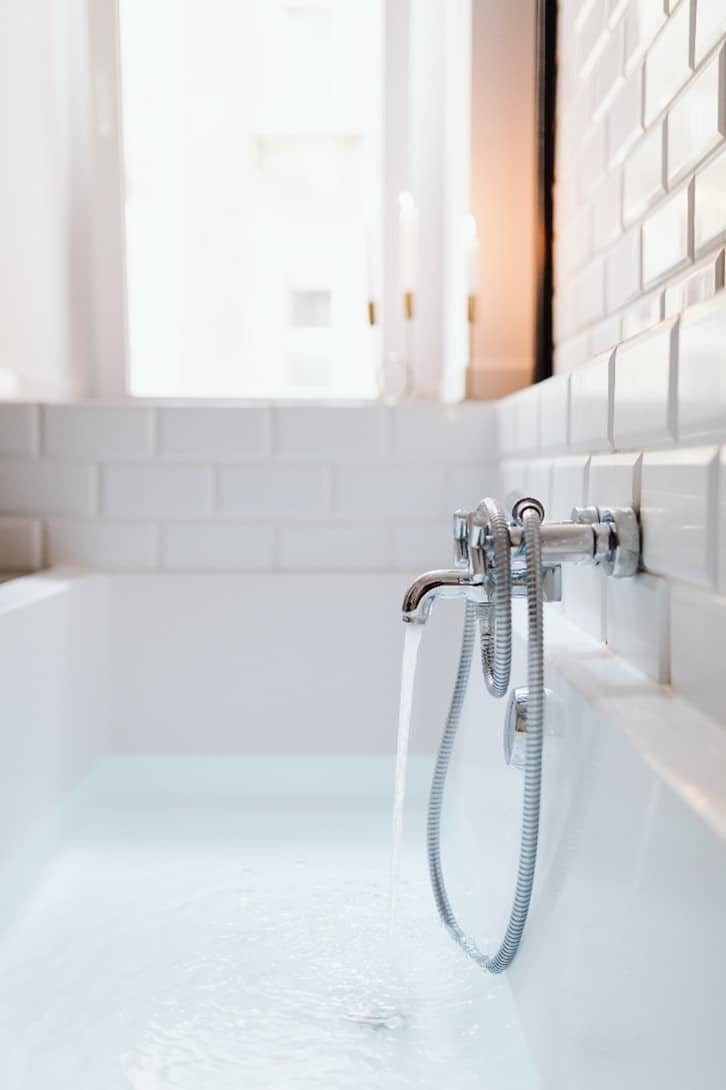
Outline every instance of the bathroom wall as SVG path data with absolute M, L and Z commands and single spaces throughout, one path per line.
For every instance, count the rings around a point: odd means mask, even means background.
M 391 408 L 368 406 L 121 404 L 112 406 L 89 403 L 70 405 L 0 404 L 0 571 L 32 571 L 49 565 L 74 564 L 109 570 L 336 571 L 377 570 L 412 571 L 447 563 L 450 555 L 450 514 L 458 505 L 475 503 L 490 482 L 496 454 L 493 407 L 481 403 L 451 407 L 428 404 Z
M 726 687 L 722 666 L 726 635 L 726 297 L 723 291 L 726 169 L 724 53 L 726 10 L 721 0 L 661 3 L 563 0 L 560 25 L 556 272 L 556 378 L 500 403 L 498 410 L 504 488 L 531 491 L 543 497 L 551 517 L 567 517 L 573 503 L 637 504 L 642 514 L 644 572 L 635 582 L 608 580 L 587 569 L 566 572 L 563 609 L 573 621 L 657 681 L 668 685 L 713 717 L 726 721 Z

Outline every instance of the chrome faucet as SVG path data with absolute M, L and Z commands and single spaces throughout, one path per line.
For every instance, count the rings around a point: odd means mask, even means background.
M 426 572 L 417 577 L 405 592 L 402 607 L 402 621 L 421 625 L 427 621 L 435 600 L 439 598 L 462 598 L 481 604 L 492 603 L 498 549 L 507 548 L 511 573 L 511 597 L 521 597 L 526 595 L 522 529 L 525 510 L 534 508 L 542 521 L 545 511 L 540 501 L 531 497 L 523 497 L 515 502 L 505 536 L 493 513 L 498 506 L 493 501 L 483 500 L 474 511 L 457 510 L 453 517 L 453 568 Z M 637 571 L 640 557 L 640 531 L 637 516 L 631 508 L 599 508 L 594 507 L 574 507 L 570 522 L 541 522 L 543 591 L 545 601 L 561 601 L 561 566 L 563 562 L 588 563 L 600 566 L 610 575 L 621 577 L 633 575 Z

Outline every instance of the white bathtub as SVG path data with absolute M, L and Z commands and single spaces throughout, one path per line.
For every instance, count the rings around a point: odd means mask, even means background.
M 400 933 L 393 957 L 397 976 L 384 982 L 386 860 L 401 631 L 398 615 L 402 576 L 87 575 L 57 572 L 0 586 L 0 686 L 5 703 L 2 742 L 2 915 L 0 1027 L 0 1085 L 9 1090 L 53 1089 L 224 1090 L 229 1086 L 495 1087 L 499 1090 L 709 1090 L 724 1085 L 719 1044 L 726 951 L 719 925 L 726 896 L 726 739 L 720 730 L 571 629 L 547 607 L 548 712 L 542 839 L 537 885 L 525 941 L 507 981 L 492 981 L 467 963 L 435 923 L 422 860 L 425 787 L 455 665 L 461 616 L 456 603 L 440 603 L 428 624 L 421 655 Z M 481 944 L 497 942 L 509 905 L 518 834 L 520 778 L 502 760 L 503 702 L 491 702 L 474 676 L 452 769 L 444 831 L 445 863 L 453 900 Z M 514 682 L 524 685 L 523 642 L 517 637 Z

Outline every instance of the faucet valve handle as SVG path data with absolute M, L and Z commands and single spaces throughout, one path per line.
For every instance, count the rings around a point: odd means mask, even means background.
M 462 509 L 458 509 L 453 516 L 454 567 L 459 568 L 468 568 L 469 564 L 469 513 Z

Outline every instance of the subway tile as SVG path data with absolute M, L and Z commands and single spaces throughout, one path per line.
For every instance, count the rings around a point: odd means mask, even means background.
M 664 300 L 665 317 L 675 316 L 687 307 L 708 300 L 724 287 L 725 251 L 721 250 L 716 254 L 711 256 L 700 266 L 666 290 Z
M 172 522 L 161 525 L 161 563 L 164 568 L 203 570 L 257 570 L 270 569 L 275 566 L 275 549 L 274 528 L 270 525 L 254 525 L 226 522 L 206 522 L 178 523 Z
M 688 262 L 690 257 L 690 240 L 689 221 L 690 187 L 683 189 L 665 202 L 643 222 L 643 284 L 650 284 L 676 271 Z
M 496 407 L 497 421 L 497 431 L 502 452 L 520 454 L 530 451 L 536 451 L 539 446 L 539 386 L 531 386 L 513 394 L 497 403 Z
M 361 525 L 337 526 L 325 525 L 303 526 L 293 528 L 282 527 L 278 528 L 278 554 L 280 567 L 286 570 L 355 569 L 376 569 L 385 568 L 389 565 L 390 553 L 387 528 L 383 525 L 373 526 Z
M 21 403 L 2 403 L 0 407 L 0 456 L 32 456 L 38 453 L 38 438 L 39 434 L 38 421 L 39 409 L 37 405 Z
M 556 375 L 565 375 L 570 373 L 577 367 L 590 358 L 589 345 L 589 337 L 585 335 L 579 335 L 561 343 L 557 341 L 555 345 L 555 352 L 554 369 Z
M 7 459 L 0 462 L 0 510 L 15 513 L 63 513 L 89 515 L 94 513 L 96 506 L 96 484 L 97 480 L 95 467 L 42 460 L 30 461 Z
M 576 61 L 579 74 L 582 79 L 592 71 L 598 58 L 606 47 L 608 40 L 608 0 L 593 0 L 593 2 L 585 6 L 583 19 L 576 25 Z
M 667 154 L 668 176 L 671 185 L 681 178 L 723 139 L 724 107 L 724 49 L 719 53 L 691 83 L 669 112 L 667 122 Z
M 614 28 L 608 37 L 605 46 L 594 67 L 594 101 L 593 120 L 597 121 L 604 116 L 624 82 L 623 66 L 624 62 L 624 44 L 623 27 L 621 23 Z
M 474 464 L 459 464 L 446 467 L 446 511 L 448 515 L 461 508 L 471 511 L 484 496 L 496 496 L 500 494 L 499 467 L 493 464 L 472 463 Z
M 678 391 L 678 414 L 677 425 L 679 437 L 688 437 L 717 435 L 726 437 L 726 294 L 720 293 L 707 302 L 686 310 L 681 318 L 679 342 Z
M 600 322 L 590 330 L 590 350 L 589 357 L 593 358 L 613 349 L 621 341 L 621 323 L 620 316 L 616 314 Z
M 610 403 L 614 353 L 610 352 L 604 354 L 591 363 L 577 369 L 570 377 L 570 444 L 573 449 L 602 450 L 610 447 Z
M 327 514 L 329 510 L 329 482 L 327 468 L 319 466 L 295 465 L 266 465 L 222 465 L 217 468 L 218 495 L 217 502 L 219 511 L 224 515 L 234 515 L 252 519 L 274 516 L 284 519 L 288 517 L 302 517 L 313 518 Z
M 631 223 L 656 202 L 665 193 L 663 163 L 663 129 L 659 124 L 641 140 L 625 162 L 623 178 L 623 215 L 625 223 Z
M 622 332 L 623 340 L 627 340 L 653 328 L 663 320 L 663 306 L 662 293 L 657 293 L 634 302 L 622 315 Z
M 719 545 L 718 554 L 718 586 L 722 594 L 726 594 L 726 448 L 722 448 L 720 454 L 718 472 L 719 504 L 719 524 L 718 541 Z
M 672 584 L 671 592 L 671 683 L 675 691 L 706 714 L 721 723 L 726 723 L 726 672 L 724 668 L 724 632 L 726 628 L 726 600 L 685 585 Z
M 682 0 L 658 35 L 648 51 L 645 66 L 645 120 L 648 126 L 677 93 L 690 76 L 689 53 L 690 0 Z
M 606 285 L 608 308 L 613 310 L 619 308 L 637 295 L 640 287 L 640 252 L 641 248 L 640 229 L 634 229 L 621 239 L 608 255 L 606 265 Z
M 674 381 L 676 324 L 669 321 L 638 337 L 622 344 L 616 351 L 614 381 L 613 437 L 616 448 L 641 447 L 651 442 L 659 442 L 673 438 L 673 415 L 672 400 L 675 396 Z
M 377 406 L 323 406 L 280 406 L 273 410 L 277 453 L 285 457 L 332 458 L 361 458 L 382 456 L 385 452 L 386 446 L 385 430 L 386 422 L 384 410 Z
M 552 496 L 552 462 L 548 460 L 538 459 L 528 463 L 526 471 L 526 490 L 527 494 L 539 499 L 544 506 L 547 518 L 551 506 Z
M 724 192 L 726 192 L 726 152 L 721 152 L 718 157 L 697 173 L 694 180 L 694 244 L 697 255 L 726 234 L 726 212 L 724 202 Z
M 670 676 L 669 615 L 669 584 L 667 580 L 640 572 L 634 579 L 607 578 L 606 583 L 606 639 L 611 650 L 625 658 L 633 667 L 660 684 L 668 684 Z
M 625 39 L 625 57 L 626 65 L 630 70 L 638 63 L 658 31 L 665 21 L 666 17 L 662 0 L 630 0 L 624 19 Z
M 423 571 L 446 567 L 450 564 L 452 556 L 451 536 L 447 526 L 440 521 L 391 527 L 392 564 L 394 568 L 407 571 Z
M 551 511 L 550 518 L 555 521 L 569 520 L 573 507 L 585 504 L 587 474 L 589 461 L 589 457 L 577 455 L 565 458 L 556 459 L 552 466 L 551 501 Z
M 153 453 L 153 410 L 143 407 L 121 406 L 97 406 L 90 404 L 45 405 L 42 412 L 43 449 L 46 456 L 61 459 L 99 459 L 120 460 L 149 458 Z
M 644 566 L 653 573 L 681 578 L 690 582 L 709 585 L 715 581 L 715 543 L 716 525 L 715 506 L 717 455 L 717 447 L 699 447 L 647 453 L 643 457 L 641 491 L 641 517 Z
M 569 375 L 565 374 L 553 377 L 538 385 L 540 404 L 540 446 L 542 450 L 565 449 L 568 443 L 569 397 Z
M 629 77 L 614 100 L 607 119 L 607 138 L 608 164 L 612 166 L 620 163 L 640 137 L 643 131 L 642 114 L 643 78 L 641 69 Z
M 726 10 L 722 0 L 695 0 L 695 61 L 697 66 L 715 44 L 726 35 Z
M 563 612 L 576 625 L 597 641 L 602 641 L 605 637 L 605 582 L 608 578 L 601 569 L 586 565 L 570 564 L 564 566 L 562 577 L 562 598 Z
M 481 401 L 458 405 L 404 405 L 386 410 L 390 424 L 393 456 L 404 458 L 460 461 L 478 458 L 490 461 L 496 457 L 496 413 L 493 405 Z
M 604 248 L 617 238 L 621 229 L 621 201 L 622 179 L 620 170 L 617 168 L 605 177 L 593 195 L 593 243 L 596 250 Z
M 615 453 L 593 456 L 590 461 L 587 492 L 587 503 L 595 506 L 628 507 L 638 508 L 640 501 L 640 476 L 642 455 L 638 452 L 633 453 Z
M 237 460 L 262 458 L 269 454 L 271 442 L 271 409 L 248 406 L 216 406 L 191 407 L 173 406 L 161 408 L 158 413 L 159 448 L 161 457 L 184 460 Z
M 602 259 L 598 258 L 579 273 L 574 282 L 574 297 L 578 328 L 593 323 L 605 315 L 605 290 L 604 263 Z
M 51 520 L 46 523 L 46 551 L 48 564 L 74 564 L 102 569 L 149 569 L 157 566 L 157 530 L 153 523 L 126 523 L 122 522 Z
M 6 573 L 32 572 L 41 568 L 43 560 L 42 551 L 42 525 L 41 520 L 9 516 L 0 516 L 0 572 Z
M 582 204 L 604 172 L 607 158 L 606 151 L 606 127 L 603 120 L 591 126 L 579 141 L 574 156 L 574 169 L 579 182 L 579 192 Z M 573 170 L 573 163 L 568 169 Z
M 404 466 L 381 463 L 362 466 L 342 465 L 333 467 L 333 508 L 335 513 L 352 517 L 371 516 L 399 519 L 425 515 L 429 517 L 447 515 L 447 491 L 443 468 L 435 465 Z
M 527 494 L 527 473 L 528 463 L 522 459 L 507 458 L 501 463 L 499 472 L 500 490 L 502 501 L 508 504 L 518 498 Z
M 211 513 L 213 498 L 213 478 L 211 466 L 146 464 L 148 465 L 107 465 L 102 467 L 101 486 L 101 504 L 103 513 L 111 516 L 137 518 L 202 516 Z

